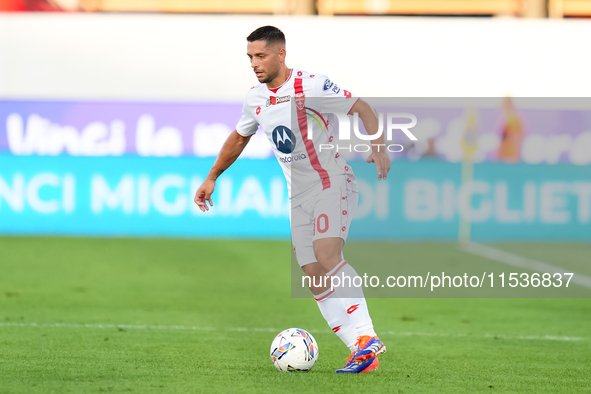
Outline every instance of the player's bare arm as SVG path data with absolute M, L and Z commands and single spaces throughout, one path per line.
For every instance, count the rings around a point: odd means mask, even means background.
M 250 140 L 251 136 L 245 137 L 241 136 L 235 129 L 226 140 L 216 160 L 204 182 L 199 188 L 196 193 L 194 199 L 195 202 L 203 212 L 210 210 L 207 203 L 211 206 L 213 206 L 211 196 L 214 191 L 217 178 L 228 168 L 232 165 L 242 152 Z
M 372 141 L 372 152 L 366 160 L 369 163 L 375 163 L 378 176 L 378 180 L 384 179 L 385 180 L 390 169 L 391 164 L 390 159 L 386 151 L 384 136 L 383 133 L 381 136 Z M 368 134 L 373 135 L 377 133 L 379 125 L 378 119 L 372 107 L 368 103 L 361 99 L 351 108 L 351 113 L 357 112 L 365 127 Z

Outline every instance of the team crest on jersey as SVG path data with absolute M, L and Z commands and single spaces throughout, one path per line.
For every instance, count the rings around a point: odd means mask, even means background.
M 289 154 L 293 152 L 295 148 L 296 144 L 296 140 L 294 135 L 288 127 L 284 126 L 278 126 L 273 130 L 272 137 L 273 141 L 279 151 L 285 154 Z
M 290 96 L 284 96 L 280 97 L 272 96 L 267 100 L 266 105 L 267 107 L 271 105 L 274 105 L 286 102 L 289 102 L 291 98 Z
M 296 93 L 295 96 L 295 100 L 297 109 L 301 111 L 303 111 L 305 107 L 305 94 L 303 93 Z

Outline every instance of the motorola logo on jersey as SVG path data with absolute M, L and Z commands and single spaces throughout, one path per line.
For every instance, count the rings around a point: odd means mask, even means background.
M 279 158 L 279 161 L 283 163 L 291 163 L 300 160 L 306 159 L 307 157 L 307 155 L 302 153 L 301 154 L 297 154 L 292 156 L 283 157 Z
M 296 144 L 296 140 L 293 134 L 290 129 L 285 126 L 278 126 L 273 130 L 272 137 L 273 141 L 279 151 L 285 154 L 289 154 L 293 152 L 295 148 Z

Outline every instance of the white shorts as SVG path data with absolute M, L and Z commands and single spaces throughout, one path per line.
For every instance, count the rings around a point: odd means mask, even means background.
M 358 204 L 358 192 L 348 188 L 340 188 L 335 186 L 325 190 L 296 207 L 292 207 L 291 216 L 292 246 L 300 267 L 317 261 L 313 247 L 313 241 L 325 238 L 339 237 L 346 241 L 351 223 Z

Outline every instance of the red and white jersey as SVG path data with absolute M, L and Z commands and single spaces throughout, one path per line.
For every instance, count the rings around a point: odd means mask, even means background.
M 260 125 L 266 134 L 286 178 L 292 207 L 297 206 L 307 199 L 332 186 L 339 187 L 344 184 L 356 191 L 353 171 L 335 149 L 330 148 L 333 138 L 332 117 L 320 111 L 344 113 L 348 114 L 358 99 L 351 97 L 351 93 L 341 88 L 324 75 L 311 75 L 304 71 L 292 69 L 289 78 L 277 89 L 269 89 L 265 83 L 259 83 L 248 92 L 243 106 L 242 117 L 236 127 L 237 132 L 244 137 L 254 134 Z M 308 122 L 312 122 L 312 135 L 310 139 Z M 323 108 L 314 108 L 315 103 Z

